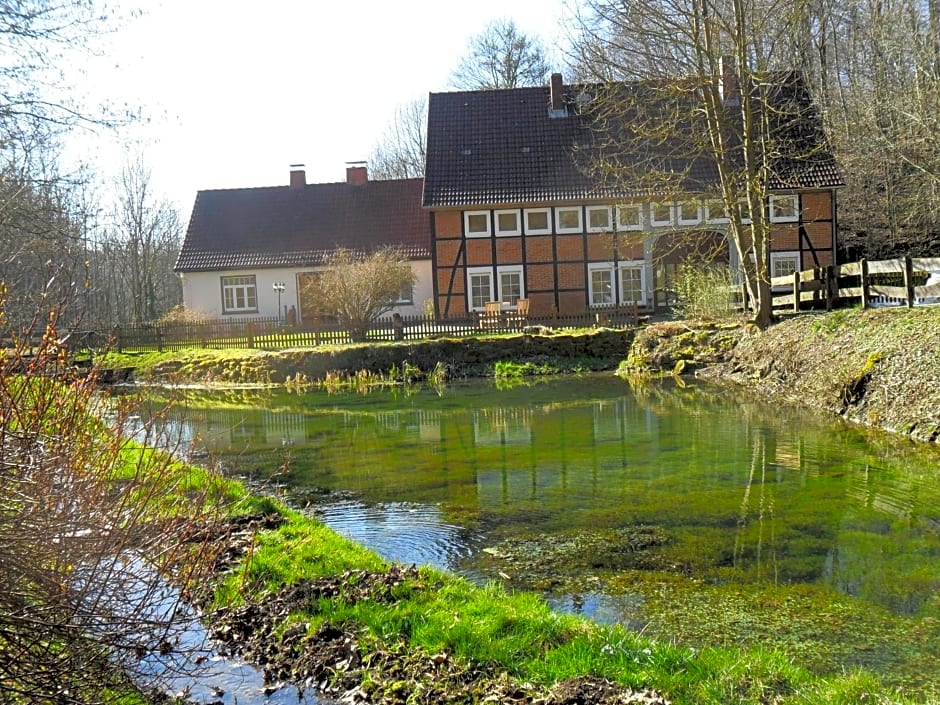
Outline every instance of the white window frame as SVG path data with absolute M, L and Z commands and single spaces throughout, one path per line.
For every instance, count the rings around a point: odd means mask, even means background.
M 730 219 L 724 207 L 724 202 L 720 199 L 709 199 L 705 201 L 703 208 L 703 218 L 706 223 L 728 223 Z
M 495 234 L 498 236 L 517 236 L 522 234 L 521 213 L 519 209 L 506 209 L 495 211 L 494 216 Z M 505 230 L 501 228 L 500 217 L 506 215 L 515 215 L 515 228 Z
M 770 221 L 776 223 L 797 222 L 799 218 L 799 198 L 798 194 L 787 194 L 783 195 L 770 195 L 769 200 L 769 205 Z M 792 209 L 792 214 L 781 215 L 777 213 L 777 204 L 788 202 Z
M 664 203 L 654 202 L 650 204 L 650 226 L 655 227 L 671 226 L 675 225 L 676 219 L 676 211 L 675 204 L 671 203 Z M 657 208 L 667 208 L 668 210 L 669 216 L 667 220 L 661 220 L 656 218 L 656 212 Z
M 680 225 L 697 225 L 703 223 L 703 206 L 701 200 L 697 199 L 689 199 L 675 205 L 676 219 Z M 696 216 L 691 219 L 683 218 L 683 206 L 693 204 L 696 206 Z
M 478 210 L 474 211 L 464 211 L 464 228 L 465 236 L 469 238 L 476 237 L 489 237 L 491 233 L 491 213 L 487 210 Z M 470 219 L 477 216 L 485 216 L 486 227 L 485 231 L 478 230 L 473 232 L 470 227 Z
M 236 314 L 255 313 L 259 312 L 258 303 L 257 275 L 222 275 L 220 279 L 220 283 L 223 314 Z M 229 305 L 227 293 L 231 292 L 231 305 Z M 239 306 L 237 302 L 239 298 L 243 298 L 243 305 Z M 253 298 L 253 306 L 249 303 Z
M 617 229 L 620 231 L 638 231 L 643 229 L 644 225 L 644 219 L 643 206 L 640 204 L 625 204 L 617 207 Z M 636 223 L 624 223 L 621 214 L 627 210 L 632 211 L 636 213 Z
M 790 261 L 793 263 L 794 271 L 800 271 L 800 255 L 799 251 L 782 251 L 780 252 L 770 252 L 770 277 L 774 278 L 778 276 L 786 276 L 791 273 L 783 274 L 776 274 L 776 268 L 779 262 Z
M 616 304 L 615 289 L 616 285 L 615 278 L 615 266 L 613 262 L 596 262 L 588 264 L 588 287 L 589 307 L 596 308 L 605 308 L 612 307 Z M 595 302 L 594 281 L 593 274 L 596 272 L 606 272 L 610 278 L 610 301 L 604 302 Z
M 583 214 L 581 206 L 572 206 L 570 207 L 557 207 L 555 211 L 556 233 L 562 234 L 577 233 L 583 232 Z M 562 227 L 561 222 L 562 214 L 569 212 L 577 212 L 577 226 L 567 227 Z
M 551 208 L 538 208 L 534 209 L 525 209 L 524 214 L 524 225 L 526 235 L 534 235 L 551 234 L 552 230 L 552 212 Z M 546 215 L 546 226 L 543 228 L 534 228 L 529 225 L 529 215 L 538 213 Z
M 741 224 L 749 224 L 752 222 L 751 215 L 749 210 L 747 210 L 747 217 L 743 214 L 748 207 L 748 200 L 745 198 L 743 198 L 738 200 L 739 211 L 741 215 Z
M 473 306 L 473 279 L 476 277 L 487 277 L 488 295 L 484 302 L 494 300 L 494 292 L 493 267 L 471 267 L 467 269 L 467 303 L 469 311 L 481 311 L 485 309 L 485 305 Z
M 594 233 L 612 232 L 613 228 L 613 217 L 610 206 L 602 205 L 604 206 L 588 206 L 586 209 L 586 216 L 587 232 Z M 591 219 L 592 213 L 606 213 L 606 224 L 602 226 L 596 226 L 591 224 Z
M 623 284 L 623 272 L 627 270 L 635 271 L 639 271 L 640 277 L 640 298 L 635 303 L 639 306 L 645 306 L 647 302 L 646 281 L 646 269 L 645 262 L 641 260 L 621 261 L 618 266 L 618 279 L 621 304 L 631 304 L 635 302 L 627 301 L 626 294 Z
M 511 266 L 497 266 L 497 276 L 496 280 L 497 292 L 497 300 L 507 306 L 516 306 L 516 300 L 507 300 L 506 296 L 503 290 L 503 276 L 507 274 L 517 274 L 519 278 L 519 294 L 515 299 L 525 298 L 525 290 L 524 271 L 522 266 L 515 265 Z
M 398 297 L 394 303 L 396 306 L 411 305 L 414 303 L 414 288 L 415 284 L 414 282 L 410 282 L 399 291 Z

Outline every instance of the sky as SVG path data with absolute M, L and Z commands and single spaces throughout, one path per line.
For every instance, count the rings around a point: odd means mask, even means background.
M 83 138 L 84 152 L 104 174 L 117 175 L 126 160 L 128 139 L 140 145 L 155 191 L 178 207 L 185 223 L 199 189 L 286 185 L 291 164 L 304 164 L 308 183 L 344 181 L 347 162 L 366 160 L 401 104 L 449 88 L 449 76 L 467 51 L 469 40 L 495 18 L 511 18 L 522 32 L 542 40 L 554 70 L 563 70 L 565 0 L 398 0 L 269 0 L 263 3 L 240 0 L 160 0 L 148 6 L 146 13 L 114 32 L 103 55 L 90 60 L 85 74 L 95 91 L 115 102 L 140 105 L 148 120 L 116 135 L 106 132 Z

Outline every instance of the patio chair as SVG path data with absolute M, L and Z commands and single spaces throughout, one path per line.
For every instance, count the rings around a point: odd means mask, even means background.
M 487 329 L 497 329 L 501 327 L 502 321 L 502 304 L 498 301 L 489 301 L 484 303 L 484 309 L 479 315 L 479 327 Z
M 524 298 L 517 299 L 515 310 L 510 313 L 509 320 L 510 324 L 516 328 L 520 328 L 524 327 L 528 318 L 529 310 L 529 299 Z

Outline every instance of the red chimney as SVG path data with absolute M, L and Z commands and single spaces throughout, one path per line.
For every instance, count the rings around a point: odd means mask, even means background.
M 367 166 L 365 162 L 349 162 L 346 171 L 346 180 L 348 184 L 357 185 L 362 185 L 368 182 Z
M 739 78 L 735 67 L 734 58 L 729 56 L 722 56 L 719 60 L 719 86 L 721 98 L 726 105 L 738 105 L 740 102 L 740 91 Z
M 306 185 L 306 178 L 303 164 L 292 164 L 290 174 L 290 188 L 304 188 Z
M 563 79 L 561 73 L 552 73 L 550 81 L 550 87 L 551 109 L 553 112 L 558 111 L 564 111 L 565 107 L 563 99 Z

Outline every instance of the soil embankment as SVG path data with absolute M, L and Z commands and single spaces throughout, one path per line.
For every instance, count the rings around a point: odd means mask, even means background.
M 940 442 L 940 307 L 840 310 L 836 312 L 794 316 L 760 332 L 750 327 L 731 329 L 682 323 L 654 324 L 637 336 L 629 359 L 635 372 L 645 364 L 651 369 L 672 370 L 677 364 L 705 379 L 742 385 L 775 402 L 794 403 L 813 408 L 856 422 L 905 435 L 917 441 Z

